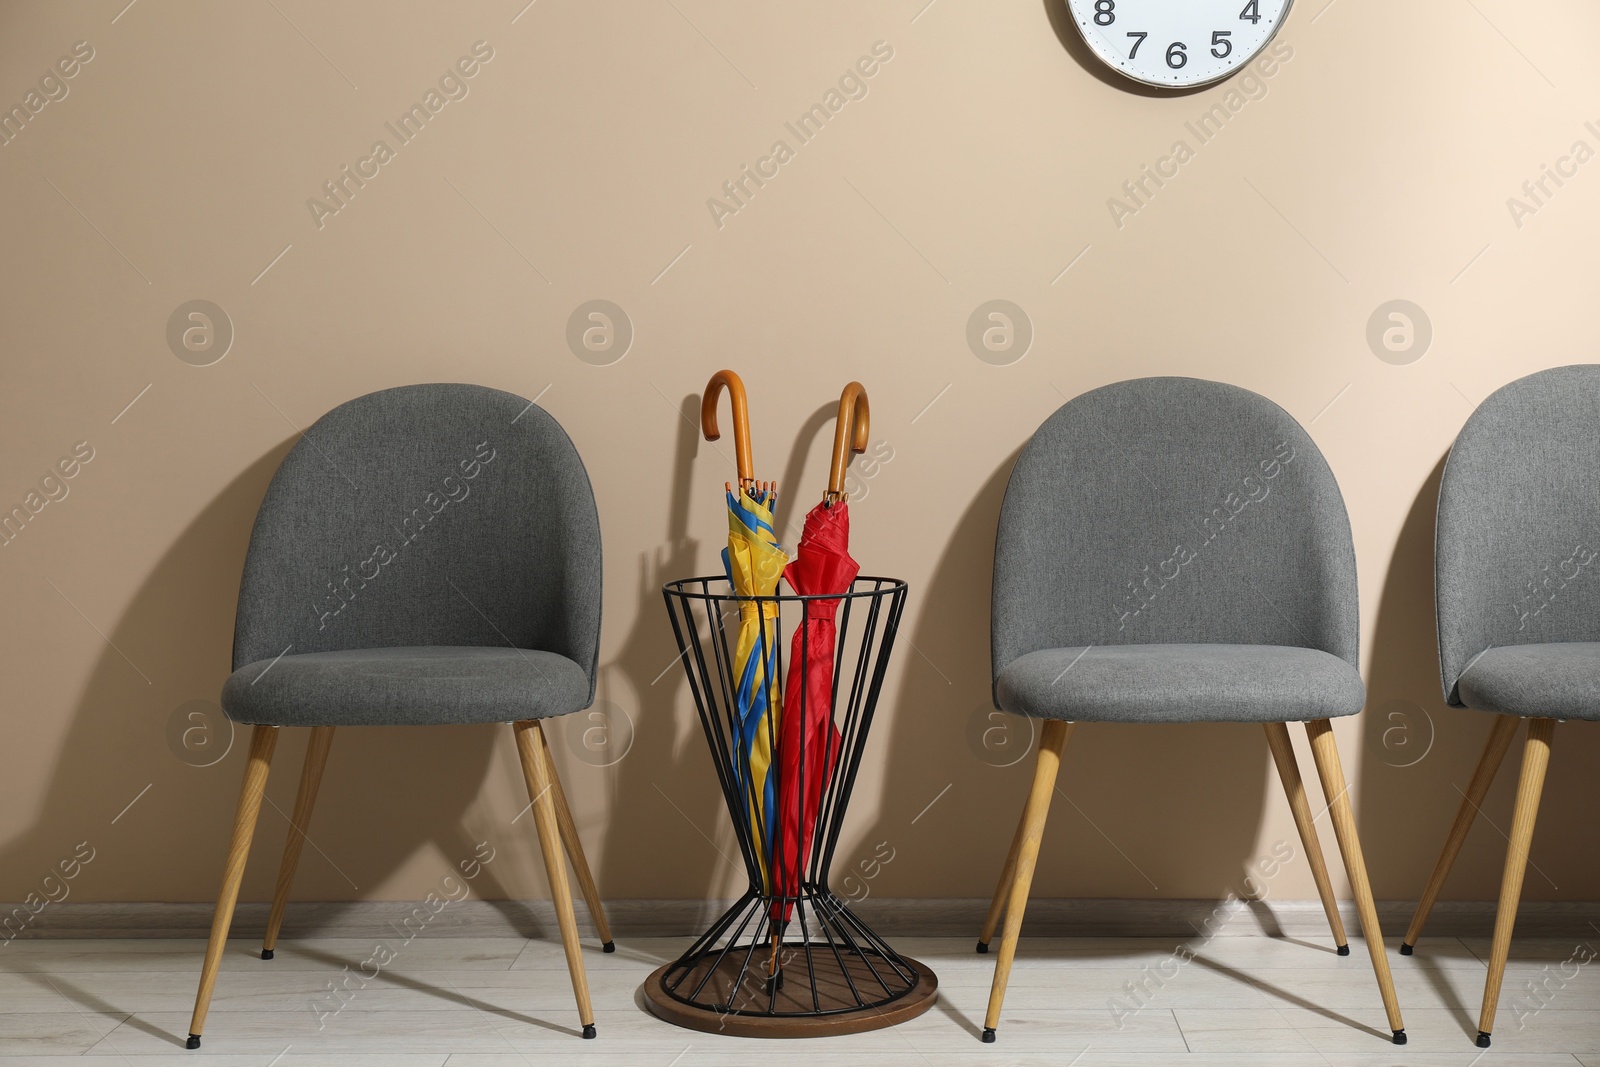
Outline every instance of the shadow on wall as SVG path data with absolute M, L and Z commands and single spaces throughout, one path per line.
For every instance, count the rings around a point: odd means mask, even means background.
M 688 536 L 693 469 L 699 450 L 700 396 L 692 393 L 681 400 L 665 545 L 639 558 L 633 625 L 614 659 L 602 667 L 603 687 L 616 671 L 631 693 L 632 741 L 626 753 L 566 760 L 571 776 L 584 773 L 583 762 L 595 764 L 610 779 L 610 821 L 596 868 L 602 893 L 607 899 L 713 896 L 730 875 L 743 878 L 722 801 L 687 690 L 678 650 L 664 607 L 662 584 L 721 568 L 720 558 L 702 559 L 700 542 Z M 576 732 L 588 721 L 587 713 L 570 717 L 560 728 Z M 568 752 L 585 747 L 578 741 Z
M 744 891 L 746 877 L 722 794 L 719 789 L 665 609 L 661 587 L 666 581 L 721 572 L 722 538 L 706 553 L 688 534 L 690 509 L 707 504 L 693 499 L 693 467 L 700 455 L 700 394 L 689 394 L 681 400 L 665 545 L 639 560 L 636 610 L 633 627 L 605 671 L 617 671 L 631 694 L 633 732 L 630 750 L 613 762 L 581 756 L 579 760 L 605 765 L 613 797 L 610 809 L 617 825 L 608 832 L 598 869 L 603 894 L 609 898 L 716 898 Z M 837 406 L 828 403 L 806 418 L 793 445 L 781 481 L 777 522 L 783 544 L 792 551 L 806 510 L 814 503 L 799 483 L 814 438 L 833 418 Z M 578 714 L 562 724 L 569 731 L 583 730 L 587 717 Z M 567 761 L 574 775 L 583 773 L 582 765 Z
M 780 493 L 776 516 L 781 542 L 792 557 L 798 544 L 806 516 L 821 499 L 826 484 L 825 479 L 812 483 L 802 484 L 805 463 L 817 436 L 826 428 L 831 443 L 834 423 L 837 416 L 837 403 L 825 403 L 806 418 L 796 436 L 780 485 Z
M 989 617 L 995 531 L 1015 453 L 987 479 L 964 512 L 928 584 L 911 589 L 906 616 L 915 624 L 902 628 L 894 654 L 901 683 L 894 706 L 881 706 L 869 752 L 886 765 L 881 796 L 856 795 L 846 841 L 835 861 L 833 887 L 844 896 L 988 898 L 993 892 L 1033 776 L 1039 730 L 1027 721 L 992 711 Z M 1282 797 L 1260 727 L 1234 724 L 1162 725 L 1084 724 L 1069 739 L 1033 886 L 1034 897 L 1223 898 L 1230 889 L 1242 892 L 1244 876 L 1254 860 L 1264 796 Z M 888 864 L 872 864 L 882 842 L 895 856 Z
M 1434 595 L 1434 530 L 1439 487 L 1444 465 L 1442 457 L 1419 491 L 1400 532 L 1383 587 L 1373 637 L 1363 735 L 1364 749 L 1357 787 L 1358 820 L 1376 898 L 1413 901 L 1419 897 L 1437 859 L 1490 730 L 1492 716 L 1481 711 L 1446 706 L 1441 693 Z M 1580 723 L 1558 728 L 1525 883 L 1524 900 L 1576 899 L 1593 877 L 1584 860 L 1593 836 L 1594 791 L 1590 769 L 1600 762 L 1600 733 Z M 1493 900 L 1498 897 L 1525 731 L 1515 739 L 1443 891 L 1442 899 Z M 1522 591 L 1508 589 L 1506 611 Z M 1385 932 L 1392 940 L 1404 934 L 1403 926 Z
M 90 677 L 31 828 L 0 848 L 0 869 L 22 886 L 4 899 L 19 900 L 85 840 L 95 855 L 71 884 L 69 900 L 108 898 L 94 887 L 100 871 L 118 870 L 119 899 L 183 901 L 214 900 L 240 787 L 251 728 L 236 726 L 231 742 L 220 714 L 171 726 L 177 708 L 215 702 L 230 668 L 234 616 L 242 566 L 254 518 L 271 476 L 294 442 L 283 442 L 236 477 L 175 540 L 125 610 L 106 647 Z M 296 899 L 361 900 L 425 846 L 436 848 L 448 866 L 473 855 L 476 839 L 464 827 L 464 814 L 479 794 L 500 725 L 400 729 L 374 727 L 341 731 L 334 744 L 297 882 Z M 282 731 L 240 900 L 270 901 L 308 730 Z M 484 897 L 503 896 L 490 866 L 473 888 Z M 183 747 L 181 731 L 192 726 L 210 730 Z M 295 912 L 291 907 L 284 933 L 294 936 Z M 252 932 L 244 921 L 235 924 L 235 937 Z M 197 692 L 189 688 L 196 675 L 208 679 Z M 36 922 L 49 922 L 48 906 Z
M 628 823 L 628 834 L 609 832 L 599 865 L 602 893 L 609 898 L 634 897 L 716 898 L 741 894 L 747 885 L 732 826 L 688 687 L 678 647 L 664 609 L 661 587 L 668 580 L 722 573 L 722 537 L 702 556 L 699 543 L 687 536 L 694 467 L 699 452 L 700 395 L 691 394 L 682 399 L 665 545 L 640 559 L 634 624 L 615 658 L 603 669 L 619 671 L 632 693 L 634 733 L 629 753 L 609 766 L 613 796 L 612 811 Z M 793 555 L 806 514 L 821 496 L 800 481 L 814 440 L 835 418 L 838 405 L 828 402 L 807 416 L 798 430 L 783 472 L 775 521 L 781 543 Z M 942 876 L 922 889 L 924 894 L 947 895 Z M 654 880 L 634 884 L 639 871 L 654 872 Z M 572 717 L 570 728 L 581 727 L 582 715 Z M 782 646 L 787 674 L 787 629 Z M 861 808 L 871 808 L 871 798 L 862 798 Z

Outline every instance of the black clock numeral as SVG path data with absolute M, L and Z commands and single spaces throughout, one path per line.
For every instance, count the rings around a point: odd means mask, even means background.
M 1136 57 L 1139 48 L 1148 36 L 1148 32 L 1128 32 L 1127 36 L 1131 38 L 1136 38 L 1130 50 L 1129 55 L 1130 60 Z
M 1169 68 L 1176 69 L 1184 67 L 1187 62 L 1186 44 L 1182 42 L 1174 42 L 1169 47 L 1166 53 L 1166 62 Z
M 1240 13 L 1239 20 L 1247 20 L 1254 24 L 1259 22 L 1262 17 L 1259 12 L 1259 0 L 1249 0 Z
M 1106 26 L 1115 22 L 1115 0 L 1096 0 L 1095 5 L 1094 21 L 1097 25 Z
M 1232 48 L 1230 37 L 1231 31 L 1214 31 L 1212 35 L 1212 43 L 1211 54 L 1218 59 L 1223 58 L 1231 54 Z

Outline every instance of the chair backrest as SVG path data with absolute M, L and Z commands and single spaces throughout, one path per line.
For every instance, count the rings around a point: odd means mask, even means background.
M 1324 650 L 1356 665 L 1358 652 L 1358 609 L 1354 548 L 1342 495 L 1320 451 L 1292 416 L 1262 396 L 1228 384 L 1163 376 L 1122 382 L 1091 391 L 1062 406 L 1039 429 L 1016 461 L 1003 502 L 997 535 L 992 608 L 992 659 L 995 676 L 1016 657 L 1045 648 L 1164 643 L 1223 643 L 1297 646 Z
M 1509 383 L 1489 396 L 1467 420 L 1448 455 L 1440 484 L 1436 530 L 1436 605 L 1442 685 L 1447 702 L 1460 706 L 1456 688 L 1461 675 L 1474 658 L 1491 646 L 1600 640 L 1600 365 L 1576 365 L 1546 370 Z
M 584 667 L 594 685 L 601 612 L 601 547 L 597 508 L 585 469 L 569 437 L 549 414 L 519 396 L 473 384 L 425 384 L 382 390 L 344 403 L 317 421 L 292 448 L 273 477 L 257 515 L 244 568 L 236 619 L 234 668 L 279 655 L 378 647 L 458 645 L 515 647 L 560 653 Z

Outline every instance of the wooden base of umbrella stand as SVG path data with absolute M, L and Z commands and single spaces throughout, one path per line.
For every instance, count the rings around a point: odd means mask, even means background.
M 842 969 L 827 950 L 814 945 L 809 965 L 798 942 L 785 945 L 792 960 L 783 967 L 783 983 L 775 993 L 772 1013 L 768 1014 L 769 988 L 765 972 L 744 975 L 743 989 L 736 987 L 743 954 L 728 954 L 716 968 L 709 957 L 688 974 L 688 985 L 698 984 L 708 971 L 713 972 L 703 995 L 720 1002 L 747 1000 L 762 1010 L 755 1014 L 713 1010 L 685 1002 L 668 991 L 669 974 L 676 964 L 665 965 L 651 974 L 642 989 L 650 1011 L 664 1020 L 689 1029 L 738 1037 L 799 1038 L 854 1034 L 887 1027 L 921 1016 L 937 1001 L 937 978 L 927 966 L 904 955 L 898 958 L 917 973 L 917 982 L 898 998 L 880 1007 L 857 1008 Z M 871 971 L 861 958 L 846 956 L 845 962 L 857 987 L 873 983 Z M 814 1008 L 810 991 L 813 977 L 816 982 L 821 1013 Z

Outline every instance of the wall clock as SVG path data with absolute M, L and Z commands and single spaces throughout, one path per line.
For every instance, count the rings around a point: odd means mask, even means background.
M 1199 86 L 1221 80 L 1249 62 L 1270 41 L 1286 17 L 1292 0 L 1067 0 L 1071 16 L 1088 46 L 1101 61 L 1130 79 L 1150 85 L 1183 88 Z

